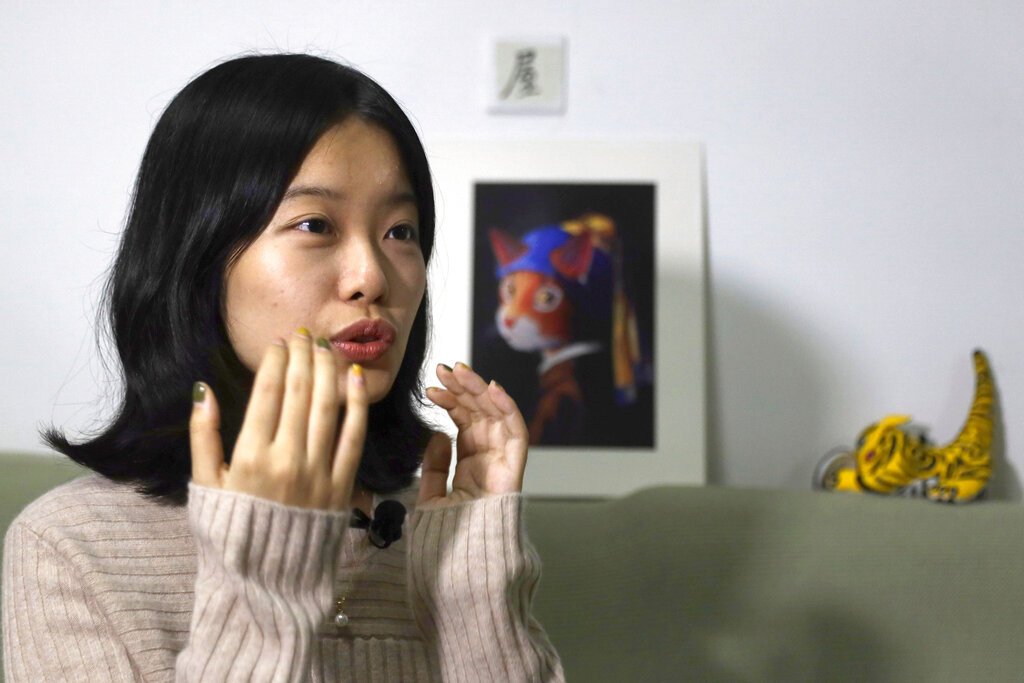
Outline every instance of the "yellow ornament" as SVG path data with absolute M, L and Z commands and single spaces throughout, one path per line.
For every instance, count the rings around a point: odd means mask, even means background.
M 905 415 L 890 415 L 862 431 L 854 451 L 839 449 L 826 454 L 816 470 L 814 480 L 816 488 L 839 491 L 853 491 L 925 498 L 932 501 L 959 503 L 974 500 L 983 492 L 991 475 L 992 409 L 994 390 L 987 359 L 982 351 L 976 349 L 974 356 L 976 386 L 974 398 L 966 423 L 955 440 L 943 448 L 931 445 L 923 432 L 909 426 L 910 417 Z

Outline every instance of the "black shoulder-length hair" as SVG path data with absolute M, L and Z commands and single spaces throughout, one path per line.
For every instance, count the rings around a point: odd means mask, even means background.
M 378 84 L 358 70 L 305 53 L 244 56 L 220 64 L 195 78 L 171 101 L 155 126 L 143 157 L 126 226 L 103 293 L 101 316 L 107 319 L 123 374 L 123 395 L 112 423 L 91 439 L 76 444 L 52 426 L 40 432 L 47 445 L 110 479 L 131 484 L 150 497 L 179 504 L 185 502 L 191 467 L 188 426 L 193 382 L 203 380 L 212 386 L 221 408 L 221 432 L 226 458 L 230 458 L 244 416 L 254 376 L 241 362 L 230 345 L 223 318 L 223 280 L 228 268 L 265 228 L 302 162 L 323 132 L 353 115 L 388 130 L 397 145 L 416 198 L 423 256 L 429 264 L 435 232 L 435 207 L 427 158 L 413 126 L 394 99 Z M 373 492 L 392 492 L 410 485 L 430 431 L 415 410 L 423 401 L 419 373 L 425 356 L 428 333 L 427 292 L 413 323 L 404 359 L 390 393 L 370 408 L 369 427 L 357 482 Z

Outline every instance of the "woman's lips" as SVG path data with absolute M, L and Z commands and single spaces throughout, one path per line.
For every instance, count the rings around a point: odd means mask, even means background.
M 395 340 L 396 332 L 392 325 L 383 320 L 363 319 L 348 326 L 331 338 L 331 345 L 351 362 L 364 363 L 371 362 L 383 356 L 389 349 Z
M 332 340 L 332 346 L 336 349 L 351 362 L 365 363 L 374 361 L 384 355 L 392 345 L 390 341 L 378 340 L 364 342 L 354 341 L 346 341 Z

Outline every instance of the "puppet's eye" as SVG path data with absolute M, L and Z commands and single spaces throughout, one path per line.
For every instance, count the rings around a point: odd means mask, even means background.
M 502 301 L 506 303 L 511 301 L 515 295 L 515 285 L 512 278 L 508 277 L 501 282 L 499 288 L 499 294 Z
M 561 289 L 550 285 L 543 285 L 538 287 L 534 295 L 533 307 L 538 311 L 544 313 L 550 312 L 556 309 L 563 299 L 563 293 Z

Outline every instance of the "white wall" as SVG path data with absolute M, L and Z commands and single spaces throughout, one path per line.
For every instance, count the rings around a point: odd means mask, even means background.
M 34 430 L 41 420 L 86 428 L 95 417 L 104 375 L 93 350 L 92 313 L 104 269 L 112 255 L 136 166 L 155 116 L 188 78 L 222 57 L 252 49 L 313 50 L 342 57 L 374 76 L 407 106 L 425 136 L 537 137 L 700 140 L 706 143 L 709 210 L 709 469 L 711 482 L 804 489 L 819 455 L 887 412 L 909 412 L 932 427 L 937 440 L 952 438 L 965 418 L 972 390 L 970 351 L 978 345 L 988 351 L 1001 394 L 1006 462 L 996 473 L 997 495 L 1019 499 L 1024 455 L 1013 446 L 1024 441 L 1022 341 L 1024 161 L 1024 4 L 1007 1 L 792 2 L 526 1 L 517 3 L 390 0 L 275 2 L 261 0 L 242 3 L 152 2 L 0 3 L 0 206 L 4 243 L 0 252 L 3 379 L 0 448 L 40 450 Z M 486 115 L 477 98 L 480 42 L 487 34 L 541 32 L 569 37 L 569 109 L 563 117 L 495 117 Z

